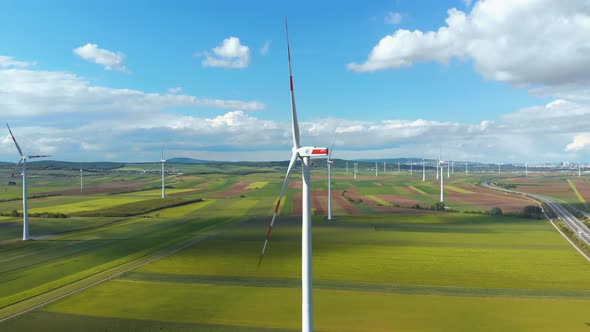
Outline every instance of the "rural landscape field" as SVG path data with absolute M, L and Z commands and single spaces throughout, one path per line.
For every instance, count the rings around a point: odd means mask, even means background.
M 31 217 L 31 242 L 20 242 L 22 217 L 1 216 L 0 316 L 6 317 L 54 299 L 58 300 L 0 323 L 3 330 L 104 331 L 148 330 L 153 331 L 296 331 L 300 323 L 300 245 L 301 221 L 296 203 L 302 199 L 295 174 L 288 190 L 266 258 L 258 268 L 258 255 L 284 173 L 284 166 L 253 167 L 220 164 L 214 172 L 205 165 L 177 166 L 180 175 L 167 175 L 168 198 L 159 198 L 159 175 L 138 170 L 152 166 L 139 164 L 133 169 L 87 172 L 85 188 L 80 192 L 78 171 L 32 170 L 30 199 L 30 213 L 63 213 L 65 218 Z M 322 331 L 377 331 L 500 330 L 585 331 L 590 320 L 585 309 L 590 303 L 590 264 L 544 219 L 530 219 L 518 215 L 526 205 L 539 205 L 531 199 L 487 189 L 478 185 L 483 179 L 497 177 L 494 173 L 452 174 L 447 186 L 449 212 L 432 211 L 429 207 L 437 202 L 439 193 L 432 169 L 422 183 L 422 174 L 392 171 L 376 176 L 369 171 L 360 172 L 356 180 L 341 167 L 334 168 L 332 186 L 334 220 L 326 221 L 327 183 L 325 167 L 313 168 L 313 256 L 316 329 Z M 541 176 L 501 178 L 505 181 L 537 189 L 575 203 L 577 198 L 567 181 L 572 179 L 584 196 L 588 178 Z M 9 186 L 2 196 L 0 211 L 7 215 L 20 209 L 19 186 Z M 500 206 L 505 216 L 489 216 L 485 212 Z
M 0 0 L 0 294 L 0 331 L 97 332 L 314 332 L 357 332 L 590 331 L 590 5 L 589 0 L 375 0 L 371 1 L 167 0 L 138 1 Z

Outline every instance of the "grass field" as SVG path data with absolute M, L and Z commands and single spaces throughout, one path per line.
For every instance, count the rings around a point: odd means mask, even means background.
M 63 219 L 32 218 L 31 229 L 33 236 L 47 235 L 51 237 L 25 243 L 17 241 L 21 227 L 20 218 L 0 217 L 0 317 L 27 307 L 37 299 L 48 298 L 128 267 L 187 243 L 195 243 L 182 250 L 129 271 L 120 276 L 23 315 L 0 323 L 0 331 L 79 331 L 296 331 L 300 329 L 300 218 L 290 217 L 300 188 L 289 188 L 261 268 L 257 268 L 258 258 L 282 180 L 281 172 L 232 175 L 245 169 L 229 167 L 222 174 L 177 176 L 168 193 L 183 199 L 205 199 L 201 202 L 162 209 L 133 217 L 74 217 Z M 396 211 L 383 197 L 405 197 L 426 204 L 436 201 L 440 192 L 432 173 L 424 183 L 419 176 L 393 173 L 354 181 L 335 169 L 334 192 L 348 191 L 375 203 L 351 203 L 361 214 L 350 215 L 339 209 L 336 221 L 328 222 L 318 215 L 313 222 L 313 262 L 315 326 L 318 331 L 587 331 L 590 320 L 586 309 L 590 304 L 590 266 L 546 221 L 460 213 L 382 212 L 377 205 Z M 109 211 L 115 206 L 149 205 L 159 190 L 138 191 L 114 195 L 107 194 L 69 195 L 30 199 L 31 209 L 60 212 Z M 485 209 L 497 199 L 514 199 L 474 187 L 485 175 L 453 176 L 447 186 L 449 199 L 458 199 L 460 209 Z M 315 169 L 313 190 L 326 190 L 325 170 Z M 246 193 L 234 196 L 222 195 L 239 183 L 249 183 Z M 109 181 L 127 179 L 143 183 L 159 180 L 126 175 L 112 176 Z M 528 183 L 539 187 L 556 182 L 569 187 L 568 182 L 550 178 Z M 0 203 L 0 212 L 19 208 L 20 201 Z M 50 180 L 38 178 L 46 188 L 60 188 Z M 214 168 L 200 166 L 193 169 L 207 173 Z M 69 182 L 59 178 L 62 187 Z M 95 185 L 106 185 L 96 178 Z

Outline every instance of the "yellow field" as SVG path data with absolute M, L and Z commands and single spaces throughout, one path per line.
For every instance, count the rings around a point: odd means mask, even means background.
M 118 195 L 116 196 L 161 196 L 161 189 L 156 189 L 152 190 L 142 191 L 129 193 Z M 186 188 L 182 189 L 166 189 L 166 194 L 173 194 L 186 192 L 194 190 L 195 189 L 189 188 Z
M 262 188 L 268 184 L 268 182 L 255 182 L 245 188 L 246 189 L 258 189 Z
M 587 203 L 581 194 L 580 194 L 572 181 L 568 179 L 569 180 L 567 180 L 570 186 L 575 193 L 577 197 L 580 202 L 587 206 Z
M 216 201 L 214 200 L 207 200 L 205 201 L 176 207 L 160 210 L 150 214 L 150 216 L 154 217 L 157 215 L 164 218 L 174 218 L 181 217 L 189 213 L 200 209 Z
M 381 205 L 386 206 L 392 206 L 392 204 L 377 197 L 373 195 L 366 195 L 366 197 L 367 197 Z
M 81 202 L 69 204 L 51 206 L 29 209 L 29 213 L 40 213 L 44 212 L 61 213 L 71 213 L 75 212 L 84 211 L 96 210 L 107 207 L 140 201 L 145 199 L 141 198 L 121 197 L 119 196 L 89 200 Z
M 464 189 L 456 187 L 450 185 L 446 185 L 445 188 L 449 190 L 464 194 L 473 194 L 474 192 Z

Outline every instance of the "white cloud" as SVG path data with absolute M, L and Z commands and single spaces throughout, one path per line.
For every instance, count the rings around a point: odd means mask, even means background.
M 55 114 L 75 113 L 80 116 L 92 116 L 96 118 L 104 117 L 108 114 L 122 114 L 156 112 L 172 107 L 180 107 L 197 108 L 202 107 L 237 110 L 255 111 L 266 107 L 262 102 L 254 101 L 227 100 L 207 98 L 201 98 L 184 94 L 170 94 L 148 93 L 142 91 L 130 89 L 117 89 L 92 85 L 86 80 L 73 74 L 64 72 L 18 69 L 0 70 L 0 108 L 5 117 L 45 116 Z
M 209 52 L 203 52 L 206 58 L 201 62 L 204 67 L 241 68 L 248 67 L 250 60 L 250 51 L 249 47 L 241 44 L 239 38 L 235 37 L 230 37 L 225 39 L 224 39 L 221 45 L 212 49 L 213 55 Z
M 5 56 L 1 56 L 0 54 L 0 68 L 7 68 L 11 67 L 18 68 L 23 68 L 35 65 L 37 63 L 35 62 L 18 61 L 13 58 L 14 57 Z
M 471 6 L 473 2 L 473 0 L 461 0 L 465 7 L 471 7 Z
M 111 51 L 104 49 L 99 48 L 97 44 L 88 43 L 84 45 L 73 50 L 74 53 L 86 61 L 101 65 L 103 65 L 106 70 L 115 70 L 125 72 L 130 71 L 123 65 L 123 61 L 125 57 L 124 53 L 119 52 L 115 53 Z
M 402 14 L 401 14 L 397 12 L 390 12 L 386 15 L 385 19 L 385 23 L 395 25 L 400 24 L 402 20 Z
M 565 151 L 578 151 L 584 149 L 586 149 L 589 145 L 590 147 L 590 133 L 584 133 L 576 135 L 575 135 L 572 142 L 568 144 L 565 148 Z
M 184 89 L 181 87 L 172 87 L 174 88 L 170 88 L 167 90 L 169 94 L 176 94 L 182 91 Z
M 260 50 L 260 54 L 262 55 L 266 55 L 269 51 L 271 43 L 271 41 L 267 39 Z
M 554 1 L 550 0 L 522 0 L 516 1 L 494 0 L 483 0 L 476 3 L 469 14 L 454 8 L 449 10 L 445 25 L 434 31 L 407 30 L 401 29 L 381 39 L 372 50 L 364 63 L 349 63 L 348 68 L 353 71 L 362 72 L 401 68 L 424 62 L 433 62 L 448 63 L 454 58 L 472 60 L 476 69 L 486 78 L 507 82 L 517 85 L 556 85 L 590 81 L 590 37 L 590 7 L 587 0 Z

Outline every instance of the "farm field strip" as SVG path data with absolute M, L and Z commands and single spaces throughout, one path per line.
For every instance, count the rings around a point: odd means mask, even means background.
M 246 187 L 245 189 L 260 189 L 264 187 L 268 184 L 268 181 L 263 181 L 265 182 L 255 182 Z
M 461 188 L 456 187 L 451 185 L 446 185 L 445 188 L 446 189 L 459 193 L 464 194 L 474 194 L 474 192 Z
M 585 210 L 588 210 L 588 205 L 586 201 L 582 195 L 579 192 L 573 182 L 569 179 L 567 181 L 574 192 L 579 201 L 583 204 Z
M 566 299 L 583 299 L 590 300 L 590 290 L 527 289 L 483 288 L 423 285 L 355 282 L 336 280 L 314 280 L 314 288 L 322 289 L 341 290 L 360 292 L 372 292 L 381 293 L 435 295 L 465 297 L 502 297 L 525 298 Z M 119 280 L 138 281 L 160 283 L 173 283 L 196 284 L 254 287 L 291 288 L 301 288 L 301 280 L 297 278 L 273 278 L 238 276 L 201 275 L 186 275 L 159 273 L 136 272 L 130 271 L 120 276 Z
M 210 204 L 215 202 L 215 200 L 208 199 L 201 202 L 175 207 L 159 210 L 152 213 L 148 215 L 152 217 L 169 218 L 175 218 L 182 217 L 188 214 L 198 210 L 207 206 Z
M 91 199 L 80 202 L 68 204 L 33 208 L 34 209 L 28 209 L 30 213 L 53 212 L 58 213 L 69 213 L 85 211 L 96 210 L 107 207 L 140 201 L 145 199 L 140 197 L 125 197 L 121 198 L 119 195 L 114 197 Z

